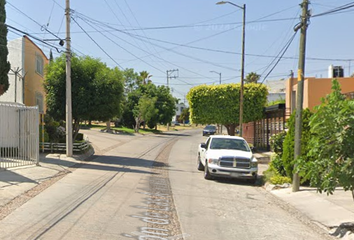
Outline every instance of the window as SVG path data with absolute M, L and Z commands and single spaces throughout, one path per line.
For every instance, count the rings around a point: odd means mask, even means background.
M 42 56 L 41 56 L 38 54 L 36 54 L 36 72 L 41 75 L 43 75 L 43 60 Z
M 38 107 L 39 112 L 42 113 L 43 113 L 43 95 L 40 93 L 36 93 L 36 104 Z
M 233 150 L 237 150 L 249 152 L 250 150 L 247 144 L 244 140 L 237 139 L 219 138 L 213 138 L 212 142 L 211 143 L 210 149 L 220 149 Z

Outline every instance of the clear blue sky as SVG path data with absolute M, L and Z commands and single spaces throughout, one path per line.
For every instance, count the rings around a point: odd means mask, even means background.
M 174 95 L 182 101 L 191 87 L 202 84 L 219 84 L 219 75 L 210 71 L 222 72 L 222 83 L 240 83 L 242 19 L 242 10 L 229 4 L 218 5 L 212 0 L 181 0 L 177 1 L 167 0 L 152 0 L 148 1 L 128 0 L 71 0 L 71 7 L 74 11 L 73 16 L 76 22 L 72 21 L 71 26 L 73 51 L 79 55 L 87 55 L 99 58 L 110 67 L 133 68 L 138 72 L 145 70 L 152 75 L 151 80 L 158 85 L 167 85 L 166 70 L 179 69 L 179 77 L 169 81 Z M 245 74 L 252 72 L 262 73 L 261 82 L 270 69 L 269 66 L 290 39 L 294 32 L 293 28 L 299 21 L 301 0 L 238 1 L 231 1 L 239 5 L 246 4 L 246 43 Z M 306 72 L 307 76 L 327 77 L 328 68 L 330 64 L 343 66 L 347 77 L 354 69 L 353 25 L 354 7 L 345 11 L 334 14 L 312 18 L 308 30 Z M 64 14 L 65 0 L 7 0 L 7 24 L 41 39 L 54 39 L 51 34 L 42 29 L 46 25 L 48 30 L 61 38 L 65 38 L 65 21 Z M 300 33 L 298 33 L 285 55 L 286 59 L 282 59 L 265 81 L 277 80 L 288 77 L 291 70 L 297 72 Z M 321 13 L 351 2 L 340 0 L 312 0 L 310 7 L 313 15 Z M 48 56 L 50 48 L 42 43 L 35 41 Z M 9 40 L 20 37 L 22 34 L 10 31 L 8 35 Z M 49 43 L 60 48 L 57 42 L 51 41 Z M 53 47 L 54 57 L 59 55 Z M 90 39 L 88 35 L 97 43 L 99 47 Z

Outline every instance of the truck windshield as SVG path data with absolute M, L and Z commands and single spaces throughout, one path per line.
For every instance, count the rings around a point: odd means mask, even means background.
M 218 138 L 213 138 L 210 145 L 210 149 L 220 149 L 233 150 L 237 150 L 249 152 L 250 150 L 249 146 L 248 145 L 244 140 L 240 139 L 219 138 Z

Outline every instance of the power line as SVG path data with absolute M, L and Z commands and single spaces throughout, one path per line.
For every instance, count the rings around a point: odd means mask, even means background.
M 199 50 L 209 51 L 214 52 L 228 54 L 237 55 L 241 55 L 241 53 L 237 52 L 226 51 L 224 50 L 214 49 L 201 47 L 191 46 L 184 44 L 175 43 L 163 40 L 156 39 L 154 38 L 146 37 L 139 35 L 124 32 L 127 34 L 140 38 L 145 38 L 158 42 L 164 43 L 181 47 L 189 48 Z M 353 61 L 354 59 L 346 59 L 326 58 L 319 58 L 310 57 L 306 58 L 309 60 L 324 61 Z M 248 54 L 246 53 L 245 55 L 253 57 L 272 58 L 277 57 L 273 55 L 255 54 Z M 297 57 L 283 57 L 283 59 L 297 60 L 299 58 Z
M 55 37 L 59 40 L 63 40 L 62 39 L 52 32 L 47 29 L 48 28 L 44 26 L 35 20 L 19 9 L 12 4 L 8 2 L 5 2 L 9 5 L 18 11 L 25 16 L 38 25 L 41 26 L 41 30 L 44 31 L 44 30 L 49 33 Z
M 164 59 L 160 57 L 155 55 L 155 57 L 156 57 L 164 61 L 181 69 L 183 69 L 194 74 L 205 77 L 206 78 L 211 78 L 201 75 L 200 73 L 196 72 L 193 71 L 180 66 Z M 144 62 L 150 66 L 160 71 L 161 72 L 165 72 L 161 70 L 144 61 L 140 58 L 129 52 L 131 54 L 137 58 L 138 59 Z M 131 45 L 139 49 L 138 47 L 135 46 L 130 43 L 111 33 L 114 36 Z M 92 25 L 87 22 L 89 20 L 81 19 L 84 21 L 88 24 L 93 28 L 95 29 Z M 114 42 L 105 35 L 102 33 L 100 33 L 115 44 L 117 44 L 118 43 Z M 141 50 L 145 52 L 147 52 L 143 49 L 140 49 Z M 127 51 L 126 49 L 123 50 Z M 119 44 L 118 46 L 120 47 Z
M 297 31 L 296 31 L 287 43 L 279 53 L 278 56 L 277 60 L 273 66 L 263 79 L 261 83 L 262 84 L 275 68 L 278 64 L 290 46 L 294 39 L 297 33 Z M 273 60 L 269 66 L 269 67 L 273 64 L 274 60 Z M 262 75 L 265 73 L 261 74 Z
M 37 40 L 38 41 L 51 47 L 55 49 L 60 53 L 60 52 L 64 52 L 63 51 L 58 49 L 57 47 L 46 42 L 28 33 L 18 29 L 14 27 L 7 24 L 5 24 L 7 27 L 11 29 L 21 33 L 30 37 Z
M 218 67 L 226 69 L 233 71 L 239 71 L 233 68 L 223 66 L 212 62 L 195 57 L 191 56 L 187 54 L 177 52 L 170 48 L 170 49 L 167 48 L 153 43 L 151 42 L 148 43 L 153 44 L 151 45 L 156 46 L 163 49 L 167 51 L 170 51 L 176 54 L 189 58 L 205 63 Z M 128 33 L 124 31 L 120 30 L 118 31 L 136 39 L 135 34 Z M 140 41 L 147 42 L 145 39 L 140 39 L 138 38 Z M 151 56 L 152 55 L 156 57 L 157 56 L 148 52 L 146 53 L 151 54 L 147 56 Z M 81 19 L 85 21 L 85 19 L 84 19 L 80 17 Z M 86 18 L 86 21 L 90 21 L 88 20 Z M 138 49 L 142 50 L 141 48 Z M 146 52 L 145 49 L 144 52 Z M 96 23 L 91 23 L 94 24 Z M 105 26 L 108 27 L 110 26 Z
M 121 46 L 111 39 L 106 36 L 105 34 L 101 33 L 104 37 L 111 41 L 111 42 L 119 47 L 136 58 L 140 60 L 151 67 L 159 71 L 164 73 L 164 71 L 158 68 L 157 68 L 149 63 L 140 58 L 126 49 Z M 135 46 L 129 42 L 126 41 L 118 37 L 121 40 L 139 49 L 144 51 L 144 50 L 136 46 Z M 83 19 L 82 19 L 84 22 L 94 29 L 98 30 L 96 28 L 92 26 L 89 22 Z M 114 61 L 115 63 L 117 62 L 115 61 Z
M 153 38 L 127 32 L 113 27 L 101 22 L 95 20 L 91 20 L 100 23 L 106 27 L 119 32 L 126 34 L 132 37 L 139 38 L 142 42 L 144 38 L 150 40 L 154 41 L 168 44 L 180 47 L 191 48 L 191 49 L 202 50 L 213 52 L 222 53 L 226 54 L 241 55 L 241 53 L 222 50 L 216 49 L 207 48 L 194 46 L 190 46 L 189 44 L 210 38 L 223 33 L 230 31 L 229 29 L 217 34 L 208 36 L 209 37 L 199 39 L 195 41 L 184 44 L 175 43 L 168 41 Z M 327 61 L 350 61 L 354 59 L 341 59 L 321 58 L 317 58 L 309 57 L 308 60 Z M 244 54 L 247 56 L 256 57 L 269 58 L 273 58 L 276 57 L 271 55 L 255 54 Z M 299 58 L 297 57 L 283 57 L 283 59 L 287 59 L 296 60 Z M 85 18 L 87 17 L 85 15 L 79 14 Z M 168 51 L 171 49 L 169 49 L 163 48 Z M 295 18 L 291 18 L 292 20 L 297 19 Z M 148 56 L 144 56 L 141 58 L 143 58 Z M 272 13 L 270 16 L 273 15 Z M 153 45 L 157 46 L 156 44 Z
M 105 53 L 108 57 L 122 69 L 124 69 L 121 65 L 112 58 L 100 45 L 87 33 L 86 32 L 77 21 L 73 18 L 72 19 L 79 27 L 79 28 L 83 30 L 86 34 L 96 45 L 97 46 Z
M 53 2 L 64 10 L 65 10 L 65 8 L 59 4 L 56 0 L 52 0 Z
M 328 11 L 325 11 L 325 12 L 314 15 L 311 17 L 316 17 L 323 16 L 336 13 L 350 8 L 354 7 L 354 2 L 353 2 L 340 6 Z
M 127 1 L 128 0 L 124 0 L 125 3 L 129 10 L 135 21 L 138 25 L 141 28 L 140 24 L 134 13 L 130 7 L 130 6 Z M 158 52 L 156 48 L 153 45 L 152 47 L 156 54 L 160 56 L 161 57 Z M 141 30 L 145 37 L 147 38 L 147 35 L 144 30 Z M 144 42 L 144 44 L 148 49 L 148 47 Z M 150 41 L 149 40 L 150 45 L 152 45 Z M 115 0 L 116 4 L 118 2 Z

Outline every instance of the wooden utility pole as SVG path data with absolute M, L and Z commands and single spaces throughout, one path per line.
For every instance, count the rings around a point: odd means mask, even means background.
M 309 0 L 303 0 L 303 3 L 301 4 L 302 10 L 301 22 L 299 26 L 301 28 L 300 45 L 299 53 L 298 74 L 297 99 L 296 111 L 295 128 L 295 137 L 294 141 L 295 145 L 294 150 L 294 159 L 297 159 L 301 154 L 301 145 L 302 123 L 303 96 L 304 77 L 305 69 L 306 38 L 307 28 L 308 26 L 309 14 L 308 10 Z M 300 179 L 297 171 L 295 169 L 293 177 L 292 190 L 294 192 L 299 191 Z
M 166 71 L 167 75 L 167 87 L 169 87 L 169 80 L 173 78 L 178 78 L 179 74 L 179 70 L 178 69 L 174 69 L 172 70 L 168 70 Z M 167 124 L 167 131 L 169 131 L 169 127 L 170 125 L 168 122 Z M 173 72 L 177 72 L 177 75 L 171 76 L 172 73 L 175 73 Z
M 241 69 L 241 78 L 240 97 L 240 103 L 239 122 L 239 136 L 242 137 L 243 135 L 243 117 L 244 107 L 243 109 L 244 101 L 244 80 L 245 60 L 245 32 L 246 12 L 246 4 L 242 4 L 244 5 L 240 8 L 243 10 L 243 21 L 242 40 L 242 50 Z
M 72 123 L 72 98 L 71 77 L 71 47 L 70 26 L 70 4 L 69 0 L 66 0 L 66 11 L 65 9 L 66 15 L 66 153 L 67 157 L 71 157 L 73 154 L 73 144 Z

